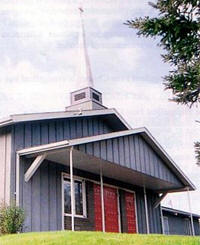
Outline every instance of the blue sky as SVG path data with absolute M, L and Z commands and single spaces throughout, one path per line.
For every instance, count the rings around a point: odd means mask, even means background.
M 198 119 L 199 108 L 190 109 L 168 101 L 171 96 L 170 92 L 164 90 L 162 77 L 167 74 L 170 67 L 162 62 L 160 55 L 163 51 L 156 45 L 157 41 L 153 39 L 137 38 L 136 32 L 123 24 L 128 19 L 148 15 L 156 15 L 155 11 L 148 5 L 148 1 L 144 0 L 125 1 L 119 0 L 84 0 L 83 4 L 85 9 L 85 25 L 88 47 L 95 87 L 103 93 L 104 104 L 109 107 L 115 107 L 133 127 L 146 126 L 169 154 L 181 168 L 191 179 L 197 187 L 197 191 L 192 193 L 192 207 L 194 212 L 200 213 L 200 183 L 199 179 L 200 173 L 200 168 L 195 165 L 193 142 L 199 139 L 200 135 L 199 124 L 194 121 Z M 78 41 L 79 17 L 77 9 L 78 1 L 74 0 L 16 0 L 12 1 L 1 0 L 0 7 L 0 47 L 1 51 L 0 68 L 0 95 L 1 117 L 16 113 L 51 111 L 63 110 L 69 103 L 69 92 L 76 88 L 76 67 L 78 63 L 77 49 Z M 185 193 L 169 195 L 163 203 L 167 204 L 172 203 L 173 207 L 188 210 L 187 197 Z

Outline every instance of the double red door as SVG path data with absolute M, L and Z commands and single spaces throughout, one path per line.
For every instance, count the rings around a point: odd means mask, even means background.
M 117 193 L 117 189 L 105 186 L 104 187 L 104 202 L 105 222 L 105 231 L 108 232 L 119 232 L 118 213 L 118 204 Z M 96 230 L 98 231 L 102 231 L 102 216 L 101 197 L 101 192 L 100 185 L 94 184 L 94 196 L 95 216 L 95 222 Z
M 119 211 L 118 202 L 117 189 L 115 188 L 104 186 L 104 202 L 105 224 L 105 231 L 110 232 L 119 232 L 119 218 L 118 209 Z M 133 193 L 128 192 L 124 191 L 125 195 L 124 194 L 125 200 L 125 208 L 121 209 L 126 211 L 125 212 L 125 214 L 121 214 L 120 216 L 126 217 L 127 228 L 126 232 L 131 233 L 136 233 L 136 225 L 135 204 L 135 198 Z M 101 195 L 101 190 L 100 185 L 96 184 L 94 184 L 94 203 L 95 223 L 95 227 L 96 231 L 101 231 L 103 230 L 102 225 L 102 216 Z

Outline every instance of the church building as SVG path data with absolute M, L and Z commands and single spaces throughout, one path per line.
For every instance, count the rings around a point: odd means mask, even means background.
M 80 56 L 80 66 L 78 70 L 80 87 L 71 93 L 71 101 L 64 111 L 56 112 L 10 115 L 7 119 L 0 119 L 0 200 L 8 204 L 15 199 L 17 205 L 24 209 L 26 217 L 23 232 L 40 231 L 66 230 L 79 231 L 97 231 L 135 233 L 163 233 L 163 216 L 160 203 L 168 193 L 191 191 L 196 188 L 146 128 L 132 128 L 115 109 L 103 106 L 103 95 L 95 89 L 86 45 L 83 18 L 83 11 L 80 7 L 81 27 L 79 40 Z M 189 220 L 194 234 L 194 224 L 192 214 Z

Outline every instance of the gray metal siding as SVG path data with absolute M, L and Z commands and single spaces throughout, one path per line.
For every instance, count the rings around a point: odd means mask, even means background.
M 26 163 L 21 162 L 21 176 L 20 201 L 20 205 L 24 208 L 26 216 L 24 227 L 24 231 L 28 232 L 33 231 L 62 230 L 62 216 L 61 179 L 61 173 L 67 169 L 65 167 L 55 163 L 44 161 L 41 166 L 34 175 L 29 182 L 26 183 L 24 180 L 24 174 L 30 163 L 26 162 Z
M 96 156 L 108 161 L 110 161 L 120 165 L 140 172 L 169 182 L 175 184 L 179 185 L 181 187 L 182 185 L 178 179 L 170 169 L 166 165 L 160 158 L 156 153 L 145 141 L 141 136 L 137 135 L 131 136 L 125 136 L 107 140 L 103 140 L 99 143 L 93 142 L 95 143 L 89 143 L 78 147 L 78 149 L 88 154 Z
M 45 144 L 51 143 L 68 139 L 78 138 L 86 136 L 98 135 L 100 134 L 109 133 L 113 131 L 102 119 L 95 117 L 88 117 L 90 118 L 69 119 L 65 119 L 40 121 L 32 122 L 20 123 L 13 126 L 12 131 L 12 143 L 11 166 L 11 196 L 13 200 L 14 198 L 16 178 L 16 165 L 15 167 L 16 159 L 16 151 L 25 148 Z
M 149 222 L 149 227 L 150 233 L 162 234 L 162 226 L 160 210 L 160 206 L 156 207 L 158 208 L 153 208 L 153 205 L 156 199 L 157 195 L 157 194 L 147 190 L 147 199 Z M 145 209 L 144 194 L 142 189 L 136 191 L 136 199 L 137 211 L 138 231 L 139 233 L 143 233 L 143 234 L 147 233 L 146 217 L 145 213 Z
M 189 215 L 188 217 L 179 215 L 174 215 L 167 213 L 164 210 L 162 215 L 168 217 L 169 229 L 169 233 L 172 235 L 188 235 L 185 228 L 185 219 L 188 218 L 186 219 L 190 220 Z M 195 219 L 194 217 L 194 225 L 195 235 L 200 235 L 200 229 L 198 219 Z
M 147 233 L 146 224 L 145 208 L 144 197 L 143 191 L 141 190 L 142 191 L 137 191 L 136 194 L 136 198 L 137 214 L 138 230 L 138 232 L 143 234 Z
M 23 158 L 20 165 L 20 205 L 24 207 L 27 215 L 25 226 L 25 231 L 34 231 L 57 230 L 61 229 L 61 223 L 62 219 L 61 214 L 61 171 L 63 167 L 57 164 L 48 164 L 44 162 L 39 169 L 28 183 L 24 182 L 24 174 L 30 164 L 23 164 Z M 87 119 L 77 119 L 53 120 L 37 122 L 31 122 L 16 124 L 12 129 L 12 148 L 11 163 L 12 161 L 11 170 L 11 191 L 12 199 L 14 199 L 16 176 L 16 168 L 15 164 L 16 160 L 16 151 L 25 148 L 59 141 L 67 139 L 78 138 L 85 136 L 94 135 L 112 132 L 112 129 L 100 119 L 96 118 L 89 118 Z
M 24 174 L 33 160 L 27 158 L 25 162 L 22 157 L 21 163 L 20 180 L 20 205 L 25 209 L 26 217 L 24 228 L 25 232 L 35 231 L 62 230 L 62 204 L 61 181 L 61 172 L 69 172 L 69 167 L 64 166 L 54 163 L 45 160 L 37 171 L 33 176 L 30 181 L 26 183 L 24 180 Z M 137 211 L 138 231 L 140 233 L 146 233 L 146 228 L 144 200 L 143 190 L 127 184 L 106 178 L 105 183 L 116 185 L 120 187 L 136 191 L 136 201 Z M 76 219 L 75 223 L 77 230 L 94 230 L 95 225 L 94 222 L 94 214 L 92 210 L 94 210 L 93 190 L 90 185 L 87 184 L 87 207 L 88 219 Z M 161 233 L 161 228 L 160 226 L 161 222 L 159 214 L 159 206 L 157 209 L 153 209 L 153 203 L 155 199 L 155 193 L 147 191 L 150 220 L 153 216 L 154 220 L 150 222 L 150 233 Z M 92 174 L 74 169 L 74 175 L 89 178 L 97 181 L 100 177 Z M 122 224 L 122 231 L 127 231 L 126 217 L 123 215 Z M 70 218 L 65 218 L 65 228 L 70 229 Z M 121 203 L 123 209 L 125 208 L 124 200 Z
M 148 207 L 149 223 L 150 233 L 156 233 L 161 234 L 162 232 L 162 224 L 161 219 L 160 206 L 159 206 L 156 208 L 153 207 L 153 205 L 158 197 L 158 195 L 154 193 L 150 192 L 148 193 L 147 194 L 147 201 Z
M 199 223 L 198 219 L 194 219 L 194 227 L 195 235 L 196 235 L 200 236 L 200 221 Z

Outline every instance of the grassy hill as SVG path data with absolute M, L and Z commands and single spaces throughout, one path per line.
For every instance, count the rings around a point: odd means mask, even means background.
M 143 235 L 121 234 L 108 233 L 92 232 L 71 232 L 63 231 L 61 232 L 56 232 L 34 233 L 29 233 L 14 235 L 8 235 L 0 237 L 0 245 L 200 245 L 200 237 L 173 236 L 155 235 Z

